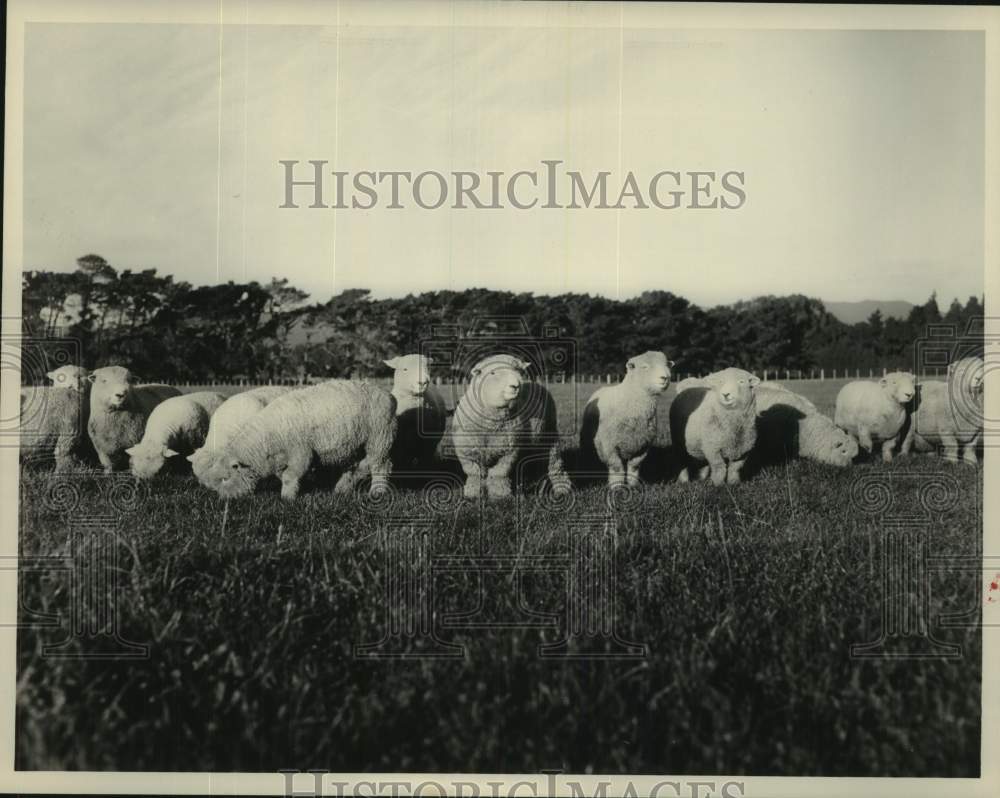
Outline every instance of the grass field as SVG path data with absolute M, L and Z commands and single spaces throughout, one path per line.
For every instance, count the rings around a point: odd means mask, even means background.
M 59 623 L 20 629 L 16 762 L 18 769 L 272 771 L 288 768 L 340 771 L 593 772 L 807 775 L 974 776 L 979 773 L 981 654 L 979 573 L 952 566 L 927 573 L 928 624 L 937 641 L 961 647 L 955 659 L 851 658 L 850 646 L 877 639 L 885 599 L 882 576 L 886 514 L 917 510 L 930 557 L 981 554 L 981 471 L 922 456 L 837 470 L 802 461 L 769 468 L 735 488 L 653 482 L 611 504 L 601 486 L 579 489 L 567 503 L 542 495 L 506 499 L 481 508 L 455 490 L 402 490 L 385 503 L 313 489 L 293 504 L 282 504 L 274 491 L 227 504 L 183 475 L 165 476 L 129 494 L 130 479 L 80 473 L 68 478 L 24 470 L 21 493 L 21 556 L 29 563 L 71 554 L 74 540 L 97 539 L 108 525 L 119 534 L 117 621 L 122 638 L 149 646 L 146 658 L 109 660 L 55 655 L 42 648 L 67 640 L 72 592 L 66 572 L 22 572 L 23 621 L 50 613 Z M 826 381 L 793 386 L 830 413 L 839 383 Z M 77 609 L 92 623 L 114 587 L 99 583 Z M 554 386 L 564 431 L 574 427 L 572 387 Z M 71 635 L 58 654 L 92 653 L 95 641 Z M 385 639 L 378 651 L 411 658 L 371 658 L 355 648 Z M 72 532 L 68 518 L 90 517 L 93 527 Z M 962 614 L 965 624 L 940 625 L 940 613 Z M 907 638 L 887 641 L 890 654 L 904 650 Z M 899 602 L 919 614 L 917 596 L 902 597 Z M 588 584 L 614 599 L 596 604 Z M 578 406 L 595 386 L 579 386 Z M 585 608 L 605 607 L 603 623 Z M 403 574 L 413 593 L 396 591 Z M 435 635 L 420 634 L 421 618 Z

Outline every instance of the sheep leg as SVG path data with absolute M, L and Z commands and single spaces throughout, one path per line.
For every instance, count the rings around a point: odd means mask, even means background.
M 712 483 L 717 486 L 721 486 L 726 481 L 727 467 L 724 459 L 719 452 L 712 452 L 708 457 L 709 467 Z
M 459 458 L 460 463 L 466 475 L 466 480 L 463 491 L 464 498 L 474 499 L 478 499 L 482 490 L 483 470 L 482 466 L 478 463 L 470 460 Z
M 694 475 L 696 480 L 702 481 L 708 478 L 710 474 L 711 470 L 711 466 L 707 464 L 697 469 L 697 471 L 691 471 Z
M 624 484 L 626 480 L 627 467 L 624 461 L 617 452 L 609 453 L 607 460 L 608 474 L 608 483 L 609 487 L 615 487 Z
M 488 470 L 486 480 L 487 494 L 489 498 L 498 498 L 510 496 L 512 492 L 509 474 L 516 457 L 516 452 L 511 452 L 500 459 L 493 467 Z
M 729 462 L 727 472 L 727 480 L 728 484 L 738 484 L 741 480 L 741 470 L 745 462 L 745 458 L 738 460 L 733 460 Z
M 108 473 L 114 472 L 114 463 L 111 457 L 105 452 L 98 450 L 97 454 L 104 471 Z
M 899 455 L 908 455 L 911 453 L 914 443 L 915 436 L 916 418 L 911 416 L 911 422 L 907 433 L 902 442 L 900 448 Z
M 636 486 L 642 483 L 639 474 L 641 465 L 648 453 L 648 449 L 647 451 L 628 460 L 626 467 L 626 480 L 629 486 Z
M 864 427 L 859 427 L 857 434 L 857 438 L 860 448 L 870 455 L 873 449 L 873 442 L 869 430 Z
M 948 433 L 941 433 L 941 442 L 944 454 L 944 457 L 947 461 L 956 463 L 959 462 L 958 453 L 958 443 L 955 436 Z
M 281 498 L 289 501 L 297 498 L 301 479 L 308 469 L 312 459 L 310 451 L 295 451 L 289 458 L 286 466 L 281 475 Z
M 550 450 L 548 469 L 548 473 L 553 493 L 556 495 L 562 495 L 570 492 L 572 488 L 571 482 L 562 460 L 558 445 L 554 445 Z
M 389 479 L 392 469 L 392 464 L 391 459 L 387 456 L 379 462 L 369 464 L 371 475 L 371 484 L 369 488 L 369 495 L 373 496 L 384 492 L 389 489 Z
M 963 461 L 976 467 L 979 465 L 976 450 L 979 440 L 979 434 L 978 434 L 964 444 L 963 457 Z
M 74 463 L 73 450 L 75 438 L 68 436 L 61 436 L 57 441 L 54 451 L 54 458 L 55 462 L 54 473 L 60 473 L 71 469 Z
M 896 440 L 895 438 L 886 439 L 882 444 L 882 456 L 883 462 L 888 463 L 893 460 L 893 449 L 895 448 Z

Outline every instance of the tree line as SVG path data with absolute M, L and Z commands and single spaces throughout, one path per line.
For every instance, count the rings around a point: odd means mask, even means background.
M 528 334 L 544 348 L 551 342 L 575 342 L 573 354 L 550 367 L 568 378 L 574 374 L 620 374 L 628 357 L 650 349 L 667 350 L 682 374 L 700 374 L 735 364 L 754 371 L 781 370 L 914 368 L 916 351 L 933 325 L 951 325 L 964 342 L 981 348 L 983 302 L 973 295 L 964 304 L 955 299 L 943 314 L 934 295 L 903 319 L 883 318 L 877 310 L 866 321 L 848 326 L 827 312 L 821 300 L 800 295 L 766 296 L 705 309 L 667 291 L 648 291 L 626 300 L 572 293 L 548 296 L 481 289 L 427 292 L 377 300 L 365 289 L 345 290 L 324 303 L 308 303 L 309 295 L 284 280 L 195 286 L 149 270 L 117 270 L 98 254 L 79 257 L 75 272 L 32 270 L 22 273 L 23 332 L 43 348 L 60 346 L 60 339 L 75 339 L 86 368 L 123 363 L 145 378 L 194 382 L 245 379 L 255 381 L 379 375 L 387 372 L 381 361 L 396 354 L 423 351 L 438 336 L 474 337 Z

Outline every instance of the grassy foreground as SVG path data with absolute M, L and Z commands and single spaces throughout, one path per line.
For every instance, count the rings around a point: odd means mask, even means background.
M 82 601 L 65 570 L 23 572 L 15 767 L 26 769 L 273 771 L 283 769 L 528 772 L 551 768 L 577 772 L 797 775 L 973 776 L 979 774 L 981 655 L 979 574 L 951 564 L 927 574 L 928 623 L 937 642 L 961 647 L 953 659 L 851 658 L 850 646 L 877 639 L 885 600 L 881 577 L 886 515 L 920 508 L 928 556 L 980 556 L 982 472 L 924 456 L 840 470 L 803 462 L 768 468 L 738 487 L 657 483 L 610 501 L 602 486 L 579 489 L 567 503 L 536 494 L 480 506 L 463 500 L 447 472 L 425 489 L 400 492 L 384 504 L 314 489 L 289 506 L 269 492 L 227 504 L 185 476 L 165 476 L 135 491 L 128 477 L 22 471 L 21 554 L 29 564 L 74 554 L 73 545 L 118 531 L 116 620 L 122 638 L 149 647 L 144 658 L 108 660 L 73 657 L 98 650 L 99 641 L 70 635 L 71 608 L 94 624 L 114 586 L 101 581 Z M 829 413 L 838 385 L 827 382 L 795 386 Z M 566 430 L 574 415 L 568 388 L 555 387 Z M 586 586 L 596 584 L 608 600 L 595 603 Z M 972 613 L 946 628 L 938 616 Z M 53 626 L 29 625 L 45 613 L 56 619 Z

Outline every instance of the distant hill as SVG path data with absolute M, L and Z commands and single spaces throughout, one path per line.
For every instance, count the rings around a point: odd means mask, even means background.
M 900 319 L 906 319 L 914 305 L 908 301 L 863 300 L 851 302 L 837 302 L 823 301 L 827 311 L 839 320 L 847 324 L 853 324 L 867 320 L 876 309 L 881 311 L 883 318 L 894 317 Z

